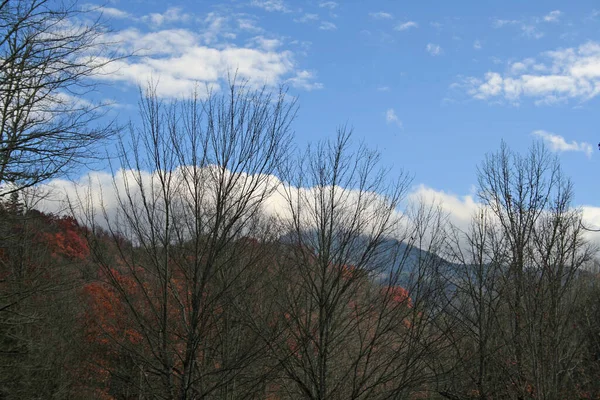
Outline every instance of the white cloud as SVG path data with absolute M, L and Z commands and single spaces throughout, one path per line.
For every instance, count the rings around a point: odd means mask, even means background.
M 394 29 L 398 31 L 404 31 L 408 30 L 412 28 L 416 28 L 419 26 L 417 22 L 411 21 L 407 21 L 409 22 L 402 23 L 396 26 Z
M 302 17 L 294 19 L 294 22 L 303 23 L 311 22 L 312 21 L 316 21 L 319 19 L 319 15 L 317 14 L 305 13 Z
M 463 231 L 468 231 L 471 221 L 477 210 L 481 208 L 481 204 L 476 201 L 472 195 L 467 195 L 461 196 L 446 192 L 442 190 L 437 190 L 422 184 L 413 189 L 408 197 L 411 202 L 422 202 L 427 205 L 438 205 L 443 213 L 447 214 L 450 222 Z
M 297 88 L 309 91 L 321 89 L 323 88 L 323 84 L 315 81 L 316 78 L 315 73 L 307 70 L 302 70 L 297 72 L 295 76 L 286 80 L 286 84 L 287 83 L 296 88 Z
M 184 23 L 188 22 L 192 19 L 191 14 L 186 13 L 182 12 L 182 9 L 178 7 L 172 7 L 167 9 L 164 13 L 153 13 L 146 15 L 142 17 L 142 21 L 143 21 L 155 27 L 159 27 L 166 23 Z
M 181 54 L 188 49 L 193 47 L 199 40 L 199 36 L 186 29 L 167 29 L 154 32 L 143 33 L 133 27 L 125 30 L 117 32 L 108 36 L 109 40 L 119 44 L 118 50 L 126 54 L 134 53 L 138 56 L 144 56 L 166 55 Z
M 521 23 L 521 21 L 519 20 L 510 20 L 498 19 L 494 19 L 492 22 L 493 27 L 498 28 L 499 28 L 510 25 L 515 25 Z
M 258 7 L 270 12 L 288 12 L 290 11 L 286 5 L 283 0 L 252 0 L 251 4 L 256 7 Z
M 389 124 L 393 124 L 400 128 L 402 128 L 402 122 L 398 117 L 394 109 L 390 108 L 385 112 L 386 122 Z
M 378 12 L 370 12 L 369 15 L 371 18 L 376 19 L 382 20 L 389 19 L 393 19 L 393 15 L 389 13 L 380 11 Z
M 164 13 L 151 13 L 138 17 L 119 9 L 112 7 L 99 6 L 89 4 L 84 5 L 85 9 L 102 13 L 103 15 L 111 18 L 124 19 L 128 19 L 137 22 L 143 22 L 147 24 L 152 28 L 160 28 L 163 24 L 174 23 L 180 24 L 190 22 L 194 19 L 192 14 L 183 12 L 181 7 L 169 7 Z
M 546 22 L 558 22 L 561 16 L 562 16 L 562 12 L 559 10 L 556 10 L 552 11 L 543 17 L 543 20 Z
M 391 91 L 390 87 L 388 86 L 379 86 L 377 89 L 377 91 L 383 92 L 387 92 Z
M 246 18 L 238 18 L 236 21 L 237 25 L 240 30 L 249 32 L 254 33 L 259 33 L 264 31 L 264 29 L 256 25 L 256 21 L 250 18 L 244 17 Z
M 252 38 L 247 42 L 250 44 L 267 51 L 273 51 L 282 46 L 281 40 L 274 38 L 267 38 L 263 36 L 257 36 Z
M 482 49 L 482 45 L 480 41 L 478 40 L 477 40 L 473 43 L 473 47 L 475 50 L 479 50 Z
M 592 155 L 593 151 L 593 147 L 591 144 L 584 142 L 577 142 L 575 141 L 567 142 L 564 137 L 542 130 L 537 130 L 533 132 L 532 131 L 532 135 L 539 137 L 548 145 L 551 151 L 556 152 L 584 152 L 589 159 Z
M 589 229 L 600 230 L 600 207 L 585 205 L 580 207 L 583 215 L 584 226 Z M 600 232 L 586 232 L 587 240 L 597 243 L 600 242 Z
M 504 73 L 488 71 L 483 78 L 469 77 L 464 80 L 463 84 L 468 94 L 477 99 L 484 100 L 506 100 L 511 103 L 517 103 L 522 97 L 531 97 L 537 105 L 554 104 L 574 99 L 585 101 L 595 97 L 600 93 L 600 44 L 592 41 L 575 48 L 568 48 L 542 53 L 540 57 L 542 61 L 532 58 L 510 63 Z
M 433 56 L 437 56 L 442 54 L 442 49 L 439 45 L 431 43 L 428 43 L 426 47 L 427 52 Z
M 319 4 L 319 7 L 322 8 L 327 8 L 331 10 L 332 10 L 338 7 L 338 3 L 337 3 L 333 1 L 327 1 Z
M 501 28 L 511 26 L 518 28 L 522 36 L 532 39 L 539 39 L 544 37 L 544 33 L 539 30 L 539 26 L 541 22 L 545 20 L 546 17 L 555 18 L 559 16 L 551 13 L 544 17 L 540 18 L 536 17 L 525 19 L 494 19 L 492 22 L 492 26 L 495 28 Z
M 108 66 L 98 78 L 106 81 L 123 82 L 134 85 L 145 85 L 149 80 L 158 81 L 158 96 L 173 97 L 189 95 L 194 86 L 198 83 L 218 88 L 220 83 L 233 71 L 237 71 L 238 77 L 249 80 L 252 85 L 276 85 L 289 80 L 296 87 L 306 89 L 315 89 L 321 87 L 319 83 L 311 81 L 314 74 L 307 74 L 297 66 L 293 52 L 282 48 L 283 44 L 279 39 L 262 36 L 257 36 L 248 41 L 246 47 L 233 46 L 222 41 L 214 44 L 221 33 L 212 23 L 206 31 L 197 34 L 185 29 L 165 30 L 143 33 L 135 29 L 130 29 L 113 34 L 110 38 L 119 43 L 119 47 L 126 53 L 138 48 L 137 56 L 115 61 Z
M 332 31 L 337 29 L 337 27 L 334 23 L 326 21 L 323 21 L 319 27 L 320 30 Z
M 311 48 L 313 42 L 307 41 L 293 40 L 288 44 L 298 48 L 298 54 L 300 54 L 304 56 L 308 56 L 308 52 Z
M 226 40 L 235 38 L 235 35 L 229 30 L 227 25 L 228 19 L 221 15 L 214 12 L 209 12 L 200 22 L 204 29 L 201 31 L 200 36 L 204 44 L 210 45 L 215 43 L 222 39 Z
M 94 10 L 101 12 L 104 16 L 112 18 L 125 19 L 131 18 L 132 16 L 128 13 L 119 9 L 111 7 L 94 7 Z
M 543 37 L 544 37 L 544 33 L 539 31 L 535 25 L 529 24 L 523 24 L 521 27 L 522 34 L 527 37 L 535 39 L 539 39 Z

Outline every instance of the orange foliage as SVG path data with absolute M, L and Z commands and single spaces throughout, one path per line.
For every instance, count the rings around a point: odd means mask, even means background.
M 383 289 L 383 294 L 390 296 L 392 302 L 396 304 L 403 304 L 405 303 L 408 308 L 412 308 L 413 306 L 412 300 L 409 296 L 409 294 L 407 290 L 399 286 L 388 286 Z
M 356 266 L 350 265 L 343 265 L 341 266 L 342 274 L 342 278 L 348 280 L 356 276 L 357 270 Z
M 133 345 L 139 345 L 143 340 L 142 334 L 133 326 L 134 322 L 128 315 L 126 307 L 122 300 L 121 294 L 112 286 L 103 282 L 97 281 L 86 284 L 81 291 L 87 306 L 83 317 L 86 330 L 86 337 L 89 343 L 94 343 L 103 347 L 106 346 L 105 354 L 115 355 L 110 349 L 115 348 L 114 343 Z M 135 290 L 135 282 L 114 269 L 109 271 L 122 289 L 132 294 Z
M 76 260 L 83 260 L 89 256 L 90 250 L 86 240 L 83 234 L 83 229 L 73 217 L 62 217 L 52 220 L 57 230 L 51 233 L 45 233 L 43 236 L 45 241 L 49 246 L 52 252 L 52 256 L 56 258 L 61 257 Z

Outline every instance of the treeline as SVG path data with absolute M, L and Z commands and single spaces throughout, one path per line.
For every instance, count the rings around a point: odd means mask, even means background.
M 3 199 L 0 215 L 0 397 L 8 399 L 44 398 L 95 399 L 555 399 L 600 397 L 600 281 L 594 272 L 594 248 L 585 241 L 580 211 L 572 206 L 572 187 L 553 156 L 536 144 L 524 156 L 504 147 L 486 157 L 478 169 L 480 206 L 467 230 L 452 226 L 439 207 L 422 203 L 406 203 L 410 180 L 405 174 L 395 179 L 379 166 L 377 152 L 351 145 L 349 132 L 341 128 L 335 140 L 321 142 L 300 153 L 291 147 L 291 127 L 296 105 L 282 92 L 257 91 L 233 84 L 223 93 L 164 104 L 149 87 L 140 103 L 140 120 L 120 141 L 120 169 L 113 172 L 116 197 L 103 199 L 93 187 L 83 188 L 70 202 L 72 216 L 47 215 L 23 204 L 24 191 L 18 190 Z

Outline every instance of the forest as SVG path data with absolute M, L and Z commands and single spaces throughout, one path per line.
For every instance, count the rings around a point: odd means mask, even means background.
M 558 158 L 540 143 L 534 143 L 526 153 L 515 152 L 503 142 L 476 166 L 479 207 L 466 230 L 454 225 L 439 206 L 407 199 L 413 177 L 407 173 L 392 177 L 376 151 L 353 140 L 352 129 L 342 125 L 334 136 L 300 149 L 295 143 L 293 124 L 299 106 L 285 88 L 256 87 L 232 74 L 226 88 L 205 94 L 198 87 L 186 98 L 165 102 L 152 82 L 140 89 L 138 119 L 124 127 L 107 120 L 101 106 L 80 102 L 76 106 L 62 94 L 89 90 L 89 78 L 111 62 L 98 44 L 99 25 L 86 25 L 56 32 L 76 11 L 39 0 L 7 0 L 0 3 L 0 373 L 0 399 L 444 399 L 600 399 L 600 281 L 597 252 L 579 208 L 573 205 L 573 185 L 562 171 Z M 116 198 L 106 198 L 91 183 L 67 198 L 63 214 L 39 211 L 39 184 L 79 170 L 109 142 L 119 153 L 110 166 Z

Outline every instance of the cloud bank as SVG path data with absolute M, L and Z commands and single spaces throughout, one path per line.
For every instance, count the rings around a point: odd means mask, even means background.
M 138 187 L 131 184 L 138 178 L 148 186 L 158 181 L 156 174 L 144 171 L 118 170 L 115 175 L 105 172 L 91 172 L 75 181 L 56 179 L 35 189 L 37 194 L 44 193 L 44 197 L 32 206 L 42 211 L 62 214 L 69 213 L 67 198 L 74 204 L 78 204 L 95 210 L 95 217 L 100 226 L 106 226 L 104 212 L 112 222 L 118 218 L 120 201 L 129 188 L 134 199 L 140 196 Z M 402 209 L 394 210 L 393 217 L 398 221 L 396 238 L 406 238 L 406 229 L 411 223 L 411 211 L 416 206 L 439 210 L 447 221 L 463 232 L 469 232 L 473 216 L 477 215 L 483 207 L 473 194 L 460 195 L 440 190 L 422 184 L 414 187 L 408 192 Z M 288 190 L 299 190 L 299 196 L 309 202 L 304 206 L 311 208 L 313 203 L 310 199 L 317 199 L 318 188 L 312 187 L 297 188 L 286 186 L 275 176 L 262 176 L 249 179 L 262 179 L 260 189 L 269 192 L 262 205 L 262 211 L 266 217 L 275 217 L 283 221 L 289 221 L 291 217 L 288 200 L 284 195 L 283 187 Z M 345 188 L 338 188 L 336 198 L 345 204 L 338 209 L 353 212 L 353 207 L 359 199 L 368 200 L 368 206 L 364 207 L 365 215 L 363 222 L 365 233 L 371 228 L 373 216 L 378 214 L 375 210 L 379 204 L 385 204 L 385 197 L 376 193 L 367 193 L 360 196 L 356 190 Z M 585 226 L 592 229 L 600 229 L 600 207 L 585 205 L 580 208 Z M 600 245 L 600 233 L 588 232 L 584 235 L 589 241 Z M 304 214 L 301 219 L 308 229 L 315 214 Z M 176 181 L 180 180 L 187 167 L 181 167 L 174 173 Z M 209 183 L 205 189 L 207 199 L 213 198 Z M 210 199 L 205 205 L 210 209 Z

